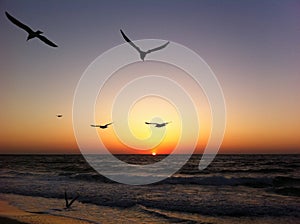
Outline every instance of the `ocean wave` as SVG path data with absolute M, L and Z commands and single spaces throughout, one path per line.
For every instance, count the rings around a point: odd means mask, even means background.
M 273 182 L 275 186 L 300 186 L 300 179 L 298 178 L 287 176 L 279 176 L 275 177 Z
M 91 181 L 107 183 L 113 183 L 115 182 L 97 173 L 80 173 L 78 174 L 71 174 L 70 177 L 72 179 L 80 180 L 85 181 Z
M 191 169 L 192 168 L 187 169 L 183 169 L 178 173 L 183 174 L 206 174 L 211 173 L 230 174 L 235 174 L 244 173 L 251 174 L 249 173 L 260 174 L 265 174 L 280 173 L 285 174 L 289 172 L 293 172 L 295 170 L 294 169 L 290 167 L 288 168 L 244 168 L 246 169 L 240 168 L 235 168 L 229 167 L 231 168 L 227 168 L 221 167 L 223 168 L 212 167 L 214 168 L 208 168 L 207 170 L 201 171 L 195 168 Z
M 229 178 L 221 176 L 212 176 L 208 177 L 172 177 L 165 180 L 161 183 L 168 184 L 193 184 L 200 185 L 221 186 L 238 186 L 240 185 L 252 187 L 268 187 L 273 185 L 273 178 L 263 177 L 249 178 L 251 177 L 231 177 Z
M 277 188 L 273 188 L 271 191 L 277 194 L 283 195 L 286 196 L 291 196 L 300 197 L 300 187 L 279 187 Z
M 148 208 L 144 206 L 140 205 L 138 207 L 143 211 L 152 215 L 163 218 L 167 220 L 171 223 L 178 223 L 195 224 L 210 224 L 210 223 L 195 221 L 197 220 L 188 219 L 184 218 L 180 218 L 169 215 L 167 212 L 165 212 L 155 209 Z
M 141 205 L 147 208 L 169 211 L 189 213 L 195 213 L 203 215 L 214 216 L 244 217 L 259 217 L 268 215 L 269 216 L 277 217 L 284 216 L 288 215 L 296 217 L 300 217 L 299 210 L 298 208 L 292 206 L 288 206 L 282 205 L 284 206 L 270 205 L 255 205 L 239 204 L 241 205 L 227 203 L 215 205 L 209 204 L 199 204 L 195 205 L 195 204 L 184 203 L 178 204 L 180 203 L 171 203 L 167 201 L 162 201 L 159 203 L 151 201 L 145 201 L 141 202 Z

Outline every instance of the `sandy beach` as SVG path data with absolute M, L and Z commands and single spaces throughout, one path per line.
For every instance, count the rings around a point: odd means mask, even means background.
M 0 194 L 0 223 L 15 224 L 13 223 L 20 224 L 26 223 L 31 224 L 64 224 L 68 223 L 77 224 L 87 224 L 94 223 L 92 224 L 113 223 L 119 222 L 126 223 L 166 223 L 166 219 L 163 217 L 158 217 L 152 214 L 147 214 L 137 207 L 131 209 L 113 208 L 106 206 L 99 206 L 81 203 L 78 202 L 73 209 L 68 210 L 64 210 L 62 206 L 56 208 L 52 205 L 63 205 L 64 201 L 63 199 L 50 199 L 38 197 L 25 196 L 10 194 Z M 19 208 L 24 206 L 24 203 L 30 209 L 26 211 Z M 91 216 L 91 211 L 94 211 L 96 215 Z M 14 205 L 17 200 L 18 202 L 18 207 Z
M 58 224 L 67 223 L 84 224 L 89 223 L 91 222 L 79 221 L 70 218 L 51 216 L 53 215 L 41 214 L 35 214 L 23 211 L 11 205 L 6 201 L 0 200 L 0 223 L 11 224 L 26 224 L 24 223 L 32 224 Z

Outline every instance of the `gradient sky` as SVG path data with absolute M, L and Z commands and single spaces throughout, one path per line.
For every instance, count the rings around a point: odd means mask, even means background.
M 1 127 L 0 132 L 0 153 L 79 153 L 73 131 L 72 120 L 72 106 L 75 89 L 80 78 L 89 64 L 102 53 L 124 42 L 118 30 L 122 29 L 133 39 L 146 39 L 150 38 L 168 40 L 182 44 L 193 50 L 203 58 L 213 70 L 223 89 L 227 110 L 227 125 L 220 153 L 300 153 L 300 147 L 300 1 L 253 0 L 249 1 L 176 1 L 83 1 L 75 0 L 57 1 L 6 1 L 0 0 L 1 47 L 0 56 L 1 71 L 0 76 Z M 11 23 L 5 16 L 5 10 L 34 29 L 40 29 L 51 40 L 59 45 L 58 49 L 50 48 L 37 39 L 26 42 L 26 33 Z M 116 152 L 133 152 L 115 141 L 112 128 L 100 138 Z M 147 127 L 138 129 L 134 120 L 129 118 L 134 134 L 142 138 L 147 137 Z M 170 111 L 174 122 L 177 118 L 175 110 L 161 100 L 162 111 Z M 171 136 L 167 136 L 160 153 L 170 152 L 166 148 L 172 148 Z M 210 132 L 205 129 L 204 136 L 199 139 L 198 146 L 200 152 Z M 142 101 L 131 113 L 138 117 L 140 108 L 145 108 Z M 95 121 L 105 123 L 110 117 L 97 115 Z M 169 127 L 175 137 L 179 135 L 175 124 Z M 63 119 L 55 118 L 56 113 L 63 113 Z M 205 121 L 206 126 L 210 121 Z M 147 118 L 151 118 L 150 112 Z

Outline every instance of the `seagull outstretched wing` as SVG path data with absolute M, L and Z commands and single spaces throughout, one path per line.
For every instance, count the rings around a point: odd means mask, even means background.
M 150 124 L 157 125 L 159 123 L 146 122 L 144 123 L 146 124 Z
M 169 43 L 169 41 L 164 44 L 158 47 L 148 50 L 147 53 L 149 53 L 160 50 L 166 47 Z
M 7 12 L 5 12 L 6 15 L 9 20 L 14 24 L 23 29 L 27 32 L 29 33 L 33 33 L 34 32 L 31 28 L 26 25 L 22 23 L 18 20 L 12 16 Z
M 100 127 L 100 125 L 93 125 L 92 123 L 91 127 Z
M 120 28 L 120 31 L 123 37 L 126 41 L 127 42 L 139 52 L 141 52 L 140 48 L 133 43 L 125 34 Z
M 59 47 L 54 43 L 52 42 L 44 36 L 42 35 L 38 35 L 37 37 L 42 41 L 47 44 L 53 47 Z
M 147 122 L 146 120 L 145 124 L 148 124 L 159 125 L 159 123 L 151 122 Z

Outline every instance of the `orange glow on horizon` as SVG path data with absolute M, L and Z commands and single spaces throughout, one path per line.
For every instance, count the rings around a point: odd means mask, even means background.
M 173 152 L 181 136 L 181 122 L 180 111 L 170 102 L 162 97 L 154 96 L 143 97 L 132 104 L 130 111 L 119 111 L 129 116 L 127 122 L 129 131 L 117 125 L 125 126 L 120 120 L 112 120 L 111 110 L 115 95 L 126 82 L 126 78 L 136 70 L 129 68 L 121 78 L 112 77 L 113 89 L 109 85 L 103 87 L 104 95 L 101 99 L 101 91 L 95 106 L 95 118 L 91 118 L 90 123 L 85 124 L 89 127 L 91 123 L 107 123 L 113 121 L 113 125 L 106 129 L 95 129 L 98 133 L 100 139 L 110 152 L 118 154 L 150 154 L 154 151 L 158 154 L 169 154 Z M 270 100 L 268 105 L 276 111 L 271 113 L 260 104 L 256 105 L 256 101 L 250 102 L 236 95 L 232 98 L 229 97 L 231 89 L 224 88 L 224 93 L 226 97 L 227 117 L 226 133 L 219 153 L 300 153 L 300 146 L 299 142 L 300 136 L 300 120 L 296 109 L 292 110 L 285 108 L 277 112 L 278 102 Z M 9 111 L 3 112 L 0 134 L 0 153 L 79 153 L 73 129 L 71 109 L 72 102 L 65 104 L 63 99 L 59 104 L 56 100 L 47 102 L 47 107 L 37 107 L 41 102 L 21 102 L 10 105 Z M 209 105 L 206 98 L 197 91 L 198 87 L 181 73 L 176 70 L 170 71 L 161 64 L 158 70 L 167 74 L 171 73 L 172 78 L 177 78 L 184 87 L 191 90 L 191 96 L 199 113 L 198 119 L 200 130 L 198 142 L 195 152 L 202 153 L 210 136 L 210 129 L 212 124 Z M 145 121 L 159 118 L 163 121 L 173 121 L 165 127 L 165 134 L 162 141 L 158 142 L 159 134 L 155 138 L 149 139 L 153 134 L 163 130 L 145 124 Z M 121 142 L 114 129 L 119 128 L 125 137 Z M 183 152 L 192 147 L 189 138 L 184 144 Z M 149 69 L 139 73 L 135 77 L 142 74 L 154 73 Z M 63 115 L 63 119 L 58 119 L 55 115 L 60 111 Z M 96 150 L 98 145 L 92 145 Z M 19 115 L 21 107 L 22 116 Z M 151 68 L 151 63 L 147 62 Z M 154 143 L 161 143 L 156 145 Z

